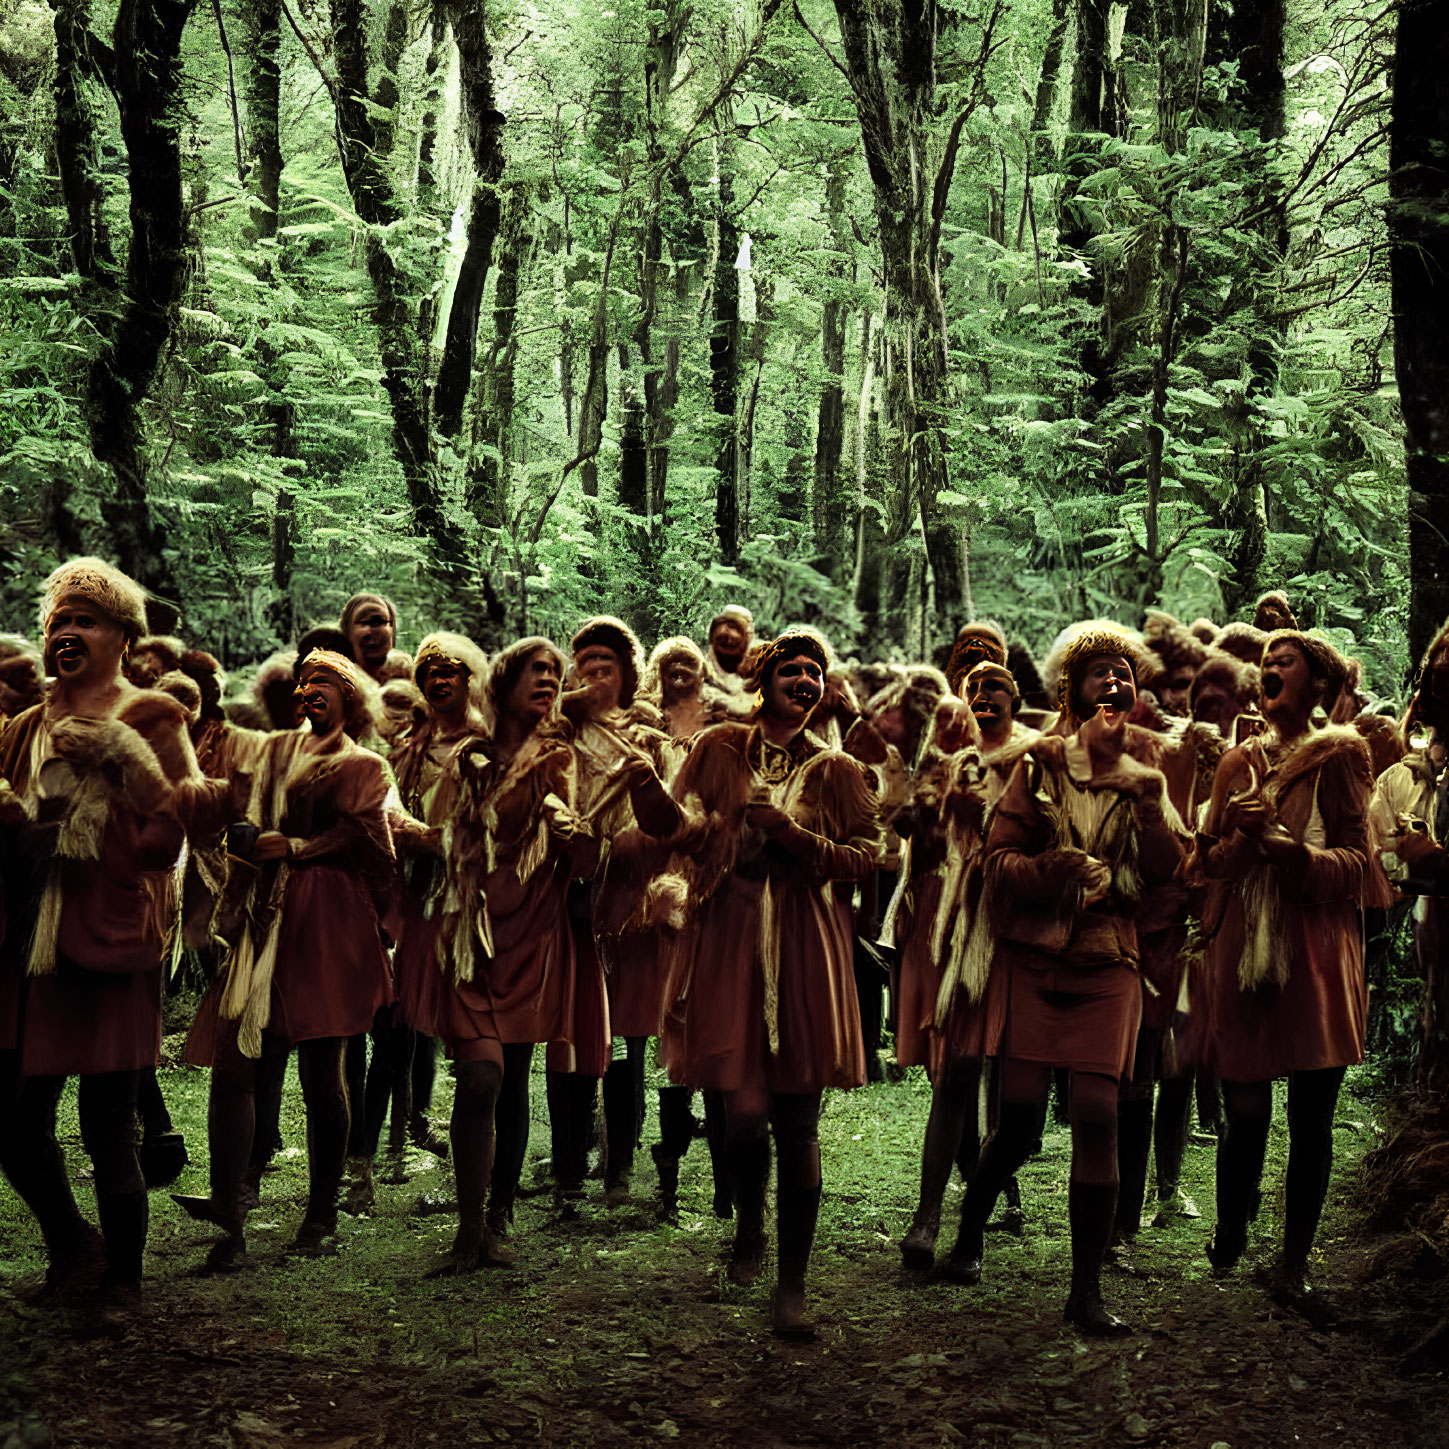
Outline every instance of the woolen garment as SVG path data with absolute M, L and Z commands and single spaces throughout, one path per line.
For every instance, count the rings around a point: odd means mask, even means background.
M 612 948 L 612 961 L 606 978 L 610 1027 L 614 1036 L 629 1037 L 653 1036 L 657 1034 L 664 993 L 666 959 L 656 931 L 627 933 Z
M 1096 775 L 1075 739 L 1041 738 L 1020 759 L 992 816 L 986 846 L 988 911 L 998 943 L 991 975 L 1007 975 L 1005 1023 L 999 1046 L 1007 1057 L 1122 1078 L 1130 1072 L 1142 1006 L 1136 919 L 1144 899 L 1176 877 L 1183 860 L 1185 836 L 1172 809 L 1161 773 L 1126 756 L 1115 769 Z M 1113 883 L 1106 899 L 1085 906 L 1070 868 L 1071 852 L 1080 850 L 1112 868 Z
M 1361 905 L 1367 882 L 1367 811 L 1372 782 L 1367 745 L 1353 728 L 1329 726 L 1283 748 L 1269 735 L 1230 750 L 1219 766 L 1199 852 L 1202 869 L 1213 883 L 1207 911 L 1211 1054 L 1220 1077 L 1233 1082 L 1265 1081 L 1297 1071 L 1346 1066 L 1363 1060 L 1367 1005 Z M 1237 828 L 1235 793 L 1251 790 L 1255 778 L 1276 819 L 1298 843 L 1292 863 L 1280 867 L 1266 862 L 1256 843 Z
M 283 906 L 269 1028 L 294 1043 L 326 1037 L 345 1037 L 367 1032 L 378 1009 L 392 999 L 389 966 L 378 923 L 392 866 L 386 804 L 389 783 L 380 758 L 355 745 L 337 756 L 320 756 L 289 786 L 280 831 L 295 842 Z
M 691 818 L 676 842 L 690 895 L 688 922 L 671 947 L 660 1056 L 674 1081 L 706 1090 L 803 1093 L 862 1085 L 866 1066 L 853 973 L 851 886 L 875 868 L 879 839 L 871 778 L 857 762 L 800 733 L 783 749 L 766 742 L 758 726 L 728 723 L 703 731 L 675 781 L 674 796 Z M 759 792 L 768 792 L 790 819 L 772 838 L 747 823 L 744 806 Z
M 932 929 L 938 911 L 944 881 L 939 868 L 917 869 L 915 841 L 911 853 L 912 875 L 896 913 L 895 932 L 900 954 L 896 980 L 896 1058 L 901 1067 L 931 1065 L 937 1000 L 942 978 L 942 957 L 931 948 Z
M 488 739 L 471 744 L 458 758 L 460 782 L 444 905 L 438 920 L 443 946 L 430 953 L 424 935 L 416 948 L 405 936 L 404 981 L 423 981 L 429 953 L 449 990 L 433 999 L 430 987 L 420 987 L 414 1001 L 437 1000 L 433 1031 L 459 1053 L 468 1051 L 467 1043 L 492 1038 L 504 1044 L 568 1041 L 573 1030 L 576 963 L 566 904 L 574 867 L 570 846 L 549 827 L 549 796 L 565 805 L 573 798 L 574 761 L 568 743 L 554 736 L 535 733 L 510 762 L 502 763 Z M 491 955 L 478 940 L 480 925 L 465 910 L 485 905 Z M 429 1032 L 421 1014 L 412 1024 Z
M 171 870 L 186 836 L 182 821 L 198 806 L 201 783 L 186 735 L 184 711 L 169 697 L 153 691 L 129 691 L 113 715 L 95 723 L 95 758 L 73 767 L 83 775 L 90 769 L 107 779 L 104 819 L 98 819 L 98 859 L 53 858 L 55 831 L 23 824 L 7 832 L 6 889 L 9 932 L 0 951 L 0 1048 L 20 1048 L 23 1074 L 62 1076 L 132 1071 L 156 1064 L 161 1038 L 161 957 L 172 903 Z M 47 708 L 41 703 L 10 720 L 0 736 L 0 774 L 23 799 L 35 795 L 32 765 L 50 756 Z M 47 877 L 57 871 L 61 896 L 53 972 L 29 973 L 31 939 Z M 142 814 L 129 803 L 125 782 L 132 754 L 173 784 L 186 783 L 162 813 Z

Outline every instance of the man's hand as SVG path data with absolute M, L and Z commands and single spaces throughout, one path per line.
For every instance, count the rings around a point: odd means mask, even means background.
M 1443 854 L 1443 849 L 1424 831 L 1413 831 L 1399 835 L 1392 842 L 1391 849 L 1403 864 L 1411 869 Z
M 251 859 L 257 863 L 280 860 L 286 860 L 290 850 L 288 838 L 279 831 L 266 831 L 257 836 Z
M 755 800 L 746 805 L 745 818 L 750 825 L 764 833 L 773 835 L 787 827 L 790 823 L 789 817 L 775 805 L 766 800 Z
M 1257 796 L 1253 795 L 1234 802 L 1232 822 L 1235 828 L 1251 839 L 1260 840 L 1272 823 L 1272 813 L 1267 803 Z
M 1259 846 L 1265 858 L 1273 865 L 1282 867 L 1295 863 L 1300 857 L 1304 849 L 1303 845 L 1280 824 L 1274 821 L 1264 830 L 1259 839 Z
M 1079 875 L 1079 885 L 1083 895 L 1082 905 L 1088 908 L 1106 899 L 1110 892 L 1112 883 L 1112 871 L 1106 864 L 1090 856 L 1085 856 Z
M 1112 710 L 1100 709 L 1078 730 L 1078 739 L 1086 748 L 1094 775 L 1108 772 L 1114 768 L 1122 757 L 1127 737 L 1127 714 Z

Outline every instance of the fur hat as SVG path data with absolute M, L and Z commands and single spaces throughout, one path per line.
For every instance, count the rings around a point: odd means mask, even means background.
M 597 616 L 583 622 L 570 640 L 570 648 L 575 660 L 585 647 L 600 646 L 610 649 L 619 661 L 622 679 L 619 702 L 623 709 L 632 704 L 644 667 L 643 648 L 636 634 L 621 620 L 612 616 Z
M 1131 665 L 1135 681 L 1140 687 L 1145 679 L 1159 672 L 1149 659 L 1138 634 L 1113 621 L 1094 619 L 1071 624 L 1060 632 L 1049 649 L 1042 667 L 1043 691 L 1063 709 L 1061 702 L 1070 690 L 1069 665 L 1082 663 L 1093 654 L 1111 652 L 1123 654 Z
M 419 647 L 411 672 L 411 681 L 419 691 L 425 690 L 428 666 L 436 662 L 445 661 L 466 670 L 468 675 L 468 691 L 470 706 L 482 714 L 485 708 L 485 694 L 489 670 L 487 656 L 473 641 L 462 635 L 446 631 L 437 631 L 425 637 Z
M 950 691 L 958 694 L 965 675 L 971 666 L 982 658 L 1004 666 L 1007 659 L 1007 645 L 1003 630 L 994 620 L 975 620 L 962 625 L 957 634 L 945 671 Z
M 1278 628 L 1299 629 L 1298 621 L 1286 595 L 1282 591 L 1274 590 L 1262 594 L 1255 604 L 1254 626 L 1268 633 Z
M 1278 629 L 1267 635 L 1263 648 L 1263 660 L 1277 644 L 1291 643 L 1299 649 L 1307 664 L 1311 678 L 1318 687 L 1317 703 L 1330 710 L 1350 678 L 1352 663 L 1324 638 L 1295 629 Z
M 1161 610 L 1148 608 L 1142 633 L 1145 645 L 1160 661 L 1164 671 L 1170 673 L 1180 669 L 1196 670 L 1207 658 L 1207 646 L 1198 639 L 1175 617 Z
M 787 659 L 803 654 L 815 659 L 824 674 L 828 674 L 834 665 L 833 656 L 827 640 L 817 631 L 807 626 L 794 626 L 784 632 L 760 652 L 750 675 L 746 676 L 746 684 L 763 694 L 776 668 Z
M 47 634 L 58 605 L 66 596 L 78 596 L 88 600 L 122 627 L 132 644 L 146 632 L 146 595 L 141 586 L 122 572 L 98 558 L 88 556 L 71 560 L 55 569 L 45 582 L 39 618 L 42 635 Z
M 749 638 L 754 636 L 754 622 L 752 612 L 742 605 L 731 604 L 724 607 L 711 619 L 706 634 L 706 638 L 711 638 L 717 625 L 722 622 L 732 622 L 742 627 Z
M 650 653 L 640 686 L 640 692 L 651 698 L 658 698 L 662 692 L 662 672 L 665 664 L 676 658 L 688 658 L 697 670 L 703 668 L 704 656 L 698 645 L 689 637 L 680 635 L 667 638 L 656 644 Z
M 1259 666 L 1268 634 L 1255 625 L 1236 621 L 1224 627 L 1214 641 L 1214 647 L 1254 666 Z
M 1212 646 L 1220 630 L 1218 625 L 1205 616 L 1201 616 L 1188 625 L 1188 632 L 1205 645 Z
M 1087 662 L 1094 657 L 1109 655 L 1124 657 L 1132 671 L 1135 685 L 1140 689 L 1149 677 L 1161 671 L 1154 670 L 1141 645 L 1140 636 L 1118 625 L 1105 621 L 1087 621 L 1064 633 L 1053 646 L 1054 653 L 1060 648 L 1056 672 L 1058 709 L 1063 718 L 1076 727 L 1085 721 L 1076 714 L 1074 703 L 1075 687 Z
M 513 643 L 493 656 L 485 689 L 485 697 L 490 717 L 495 724 L 502 712 L 503 701 L 517 683 L 524 666 L 529 658 L 541 649 L 553 657 L 561 679 L 568 665 L 559 648 L 543 636 L 528 636 Z

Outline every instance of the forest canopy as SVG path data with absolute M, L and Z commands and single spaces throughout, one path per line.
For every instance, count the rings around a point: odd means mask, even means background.
M 605 0 L 119 0 L 0 0 L 0 624 L 30 630 L 38 581 L 67 553 L 101 551 L 184 609 L 187 631 L 236 664 L 289 643 L 364 583 L 398 599 L 405 640 L 438 623 L 468 629 L 488 648 L 525 631 L 563 634 L 602 598 L 648 637 L 699 630 L 725 596 L 751 606 L 764 631 L 795 619 L 820 624 L 843 651 L 928 658 L 967 616 L 996 616 L 1039 653 L 1064 622 L 1083 616 L 1241 617 L 1265 587 L 1286 587 L 1301 618 L 1362 659 L 1372 689 L 1396 692 L 1409 658 L 1410 502 L 1391 301 L 1390 114 L 1397 10 L 1367 0 L 1191 6 L 1180 0 Z

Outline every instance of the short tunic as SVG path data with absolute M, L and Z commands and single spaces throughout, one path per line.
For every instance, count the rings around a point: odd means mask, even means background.
M 860 764 L 799 734 L 785 750 L 767 743 L 757 726 L 726 722 L 702 733 L 674 785 L 675 800 L 703 811 L 684 831 L 693 869 L 687 871 L 697 894 L 691 918 L 672 949 L 661 1038 L 661 1058 L 674 1081 L 704 1090 L 803 1093 L 858 1086 L 865 1080 L 865 1060 L 853 974 L 853 922 L 848 890 L 877 864 L 878 836 L 871 782 Z M 744 821 L 745 802 L 757 788 L 772 789 L 793 823 L 770 840 Z M 826 821 L 822 801 L 834 795 L 834 819 Z
M 1201 867 L 1214 884 L 1208 907 L 1209 944 L 1207 978 L 1211 1018 L 1211 1054 L 1220 1077 L 1236 1082 L 1269 1080 L 1295 1071 L 1347 1066 L 1363 1060 L 1367 1005 L 1361 903 L 1368 879 L 1367 811 L 1372 785 L 1367 747 L 1353 728 L 1332 726 L 1312 733 L 1274 756 L 1259 739 L 1229 751 L 1219 766 L 1200 850 Z M 1251 786 L 1250 764 L 1281 823 L 1302 847 L 1297 861 L 1285 868 L 1266 864 L 1253 842 L 1236 829 L 1231 795 Z M 1266 924 L 1272 946 L 1268 974 L 1255 985 L 1243 986 L 1244 957 L 1263 911 L 1273 912 Z

